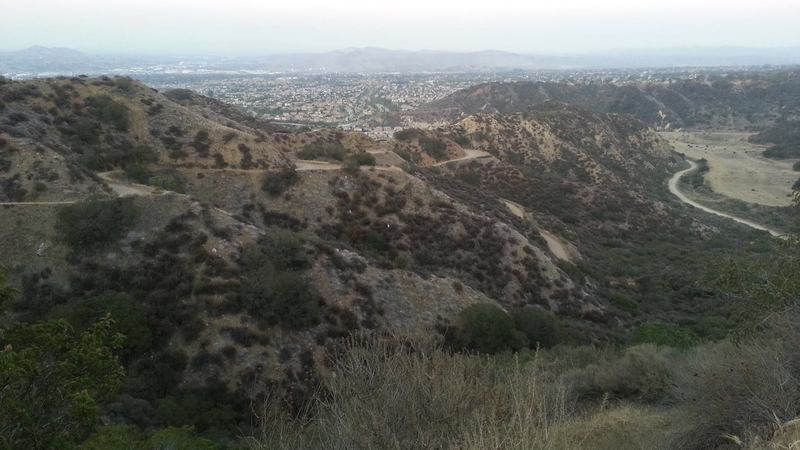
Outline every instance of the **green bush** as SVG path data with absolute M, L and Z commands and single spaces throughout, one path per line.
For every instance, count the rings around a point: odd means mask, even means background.
M 475 304 L 464 309 L 459 316 L 456 328 L 448 338 L 449 343 L 453 348 L 484 353 L 497 353 L 510 350 L 519 350 L 528 345 L 525 335 L 515 329 L 514 322 L 510 316 L 497 306 L 490 304 Z
M 130 425 L 110 425 L 101 428 L 79 447 L 80 450 L 130 450 L 134 449 L 147 450 L 214 450 L 221 448 L 209 440 L 199 437 L 191 427 L 172 427 L 154 430 L 143 433 Z
M 161 189 L 181 193 L 185 192 L 186 180 L 184 176 L 174 169 L 163 169 L 155 171 L 151 171 L 145 166 L 141 164 L 131 164 L 124 167 L 125 173 L 128 179 L 134 182 L 160 188 Z
M 114 77 L 114 85 L 123 92 L 128 93 L 133 92 L 134 84 L 132 79 L 128 77 Z
M 559 343 L 561 333 L 558 319 L 552 313 L 536 308 L 524 308 L 512 311 L 511 316 L 513 320 L 515 328 L 527 338 L 529 346 L 534 347 L 549 348 Z
M 87 97 L 86 102 L 94 116 L 101 121 L 110 124 L 119 131 L 126 131 L 129 126 L 129 111 L 127 106 L 114 100 L 110 96 L 104 95 Z
M 800 171 L 800 161 L 798 161 L 793 164 L 793 170 L 798 171 Z
M 699 338 L 693 331 L 679 326 L 657 323 L 652 323 L 639 326 L 632 331 L 630 342 L 635 345 L 648 343 L 657 345 L 674 347 L 679 348 L 688 348 L 698 344 Z
M 409 129 L 405 129 L 398 131 L 394 133 L 394 138 L 401 141 L 407 141 L 415 138 L 421 135 L 422 131 L 418 129 L 410 128 Z
M 672 349 L 649 344 L 627 348 L 621 356 L 607 359 L 578 369 L 571 370 L 564 375 L 565 383 L 571 386 L 578 398 L 598 399 L 606 395 L 611 395 L 615 398 L 654 402 L 663 400 L 669 391 L 672 381 Z
M 94 120 L 87 118 L 81 118 L 75 123 L 74 128 L 75 134 L 80 143 L 84 144 L 93 145 L 99 143 L 102 130 L 101 126 Z
M 374 156 L 367 152 L 359 152 L 352 155 L 353 158 L 357 161 L 359 165 L 364 165 L 373 166 L 376 164 L 376 160 Z
M 784 159 L 800 158 L 800 142 L 794 142 L 796 143 L 791 143 L 776 145 L 770 147 L 762 153 L 765 158 Z
M 358 173 L 360 170 L 361 163 L 360 165 L 359 159 L 351 155 L 344 159 L 342 167 L 344 171 L 353 174 Z
M 131 164 L 124 167 L 124 171 L 128 179 L 136 183 L 143 184 L 147 184 L 148 180 L 153 176 L 153 172 L 145 166 L 141 164 Z
M 18 324 L 9 329 L 0 329 L 0 387 L 0 448 L 8 449 L 27 448 L 35 449 L 72 448 L 92 432 L 100 417 L 99 404 L 113 396 L 121 385 L 123 370 L 114 353 L 122 337 L 112 332 L 113 322 L 105 317 L 81 333 L 77 333 L 65 320 Z
M 271 325 L 279 324 L 290 329 L 300 329 L 318 324 L 321 313 L 322 299 L 303 273 L 309 264 L 301 241 L 292 233 L 282 230 L 276 230 L 261 239 L 257 245 L 245 252 L 241 262 L 243 269 L 241 292 L 242 306 L 257 318 Z
M 447 146 L 443 140 L 426 136 L 419 137 L 419 143 L 420 147 L 423 151 L 437 160 L 441 160 L 446 159 L 448 155 L 446 151 Z
M 120 199 L 106 200 L 94 198 L 64 207 L 58 213 L 55 227 L 62 239 L 75 249 L 93 249 L 121 238 L 132 225 L 137 216 L 137 211 L 131 199 Z
M 182 193 L 185 191 L 186 180 L 180 173 L 173 169 L 163 169 L 155 173 L 148 178 L 146 184 L 155 187 L 165 190 Z
M 117 294 L 81 299 L 76 299 L 65 304 L 56 306 L 50 313 L 50 317 L 56 319 L 64 319 L 80 332 L 87 330 L 95 323 L 108 315 L 114 320 L 112 328 L 113 332 L 120 334 L 125 337 L 119 355 L 125 360 L 141 355 L 153 347 L 153 339 L 145 312 L 141 305 L 125 295 Z
M 321 159 L 327 159 L 339 161 L 343 161 L 346 152 L 343 146 L 338 143 L 333 144 L 309 144 L 299 151 L 297 155 L 300 159 L 312 160 Z
M 300 177 L 295 168 L 293 167 L 286 167 L 277 172 L 267 173 L 264 177 L 262 184 L 262 190 L 272 196 L 278 196 L 282 194 L 290 187 L 299 181 Z

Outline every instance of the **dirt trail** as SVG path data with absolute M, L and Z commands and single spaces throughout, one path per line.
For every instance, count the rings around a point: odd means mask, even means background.
M 98 177 L 102 179 L 119 197 L 136 196 L 160 195 L 167 192 L 160 189 L 145 185 L 133 183 L 123 182 L 116 179 L 112 176 L 122 173 L 119 171 L 112 171 L 108 172 L 97 173 Z
M 675 173 L 669 181 L 668 185 L 670 192 L 677 196 L 681 201 L 701 210 L 709 213 L 730 219 L 755 229 L 767 232 L 776 237 L 781 237 L 783 234 L 760 224 L 719 211 L 710 208 L 700 204 L 689 198 L 678 189 L 678 184 L 682 176 L 696 169 L 698 164 L 691 160 L 687 160 L 691 167 Z
M 113 177 L 120 171 L 110 171 L 96 174 L 120 197 L 161 195 L 171 192 L 145 185 L 119 181 Z M 342 165 L 324 161 L 308 160 L 293 160 L 297 171 L 308 171 L 323 170 L 330 171 L 342 169 Z M 453 162 L 492 156 L 488 153 L 478 150 L 465 150 L 466 156 L 440 162 L 433 166 L 437 166 Z M 50 202 L 0 202 L 0 206 L 11 206 L 22 205 L 26 206 L 43 205 L 65 205 L 77 203 L 75 201 L 54 201 Z M 262 173 L 268 171 L 260 169 L 206 169 L 222 171 L 252 173 Z M 395 166 L 370 166 L 376 170 L 402 172 L 402 168 Z M 220 211 L 230 215 L 221 209 Z
M 748 142 L 751 133 L 731 132 L 673 132 L 661 133 L 677 151 L 696 161 L 703 159 L 708 160 L 709 170 L 703 177 L 713 191 L 726 197 L 749 203 L 777 207 L 792 206 L 792 186 L 797 179 L 797 173 L 792 167 L 796 160 L 774 160 L 762 156 L 765 147 Z
M 434 167 L 443 165 L 455 162 L 468 160 L 488 157 L 493 156 L 487 152 L 480 150 L 469 149 L 465 149 L 465 156 L 457 158 L 439 162 L 432 165 Z

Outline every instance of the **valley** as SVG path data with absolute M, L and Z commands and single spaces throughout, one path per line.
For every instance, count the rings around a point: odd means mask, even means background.
M 719 194 L 748 203 L 774 207 L 783 207 L 791 205 L 793 192 L 792 187 L 800 175 L 792 166 L 797 160 L 778 160 L 766 158 L 762 155 L 766 147 L 748 142 L 753 133 L 711 131 L 679 131 L 661 133 L 674 147 L 676 151 L 694 160 L 705 159 L 708 163 L 708 171 L 704 176 L 711 190 Z
M 782 236 L 782 233 L 751 221 L 734 216 L 705 206 L 691 199 L 681 192 L 678 187 L 682 177 L 694 171 L 698 170 L 698 164 L 691 160 L 688 160 L 690 167 L 676 173 L 669 181 L 669 190 L 683 202 L 708 213 L 716 215 L 730 219 L 734 221 L 755 229 L 768 232 L 771 236 Z
M 557 422 L 526 428 L 519 448 L 538 441 L 546 448 L 581 448 L 588 430 L 609 423 L 628 434 L 627 417 L 647 417 L 653 430 L 636 435 L 634 448 L 654 448 L 652 440 L 674 443 L 697 435 L 676 409 L 697 408 L 683 398 L 705 394 L 680 378 L 694 372 L 708 384 L 715 378 L 694 367 L 690 355 L 727 354 L 728 337 L 745 328 L 751 305 L 759 317 L 771 308 L 734 295 L 715 278 L 721 264 L 739 257 L 771 261 L 784 251 L 770 235 L 786 234 L 793 213 L 790 162 L 762 159 L 743 134 L 702 131 L 669 133 L 651 119 L 653 97 L 706 89 L 706 83 L 681 80 L 682 85 L 586 85 L 497 83 L 462 89 L 404 112 L 412 125 L 377 138 L 361 131 L 325 127 L 288 129 L 186 88 L 161 92 L 131 78 L 78 76 L 15 81 L 0 79 L 0 269 L 1 331 L 55 324 L 93 344 L 123 334 L 130 337 L 103 354 L 114 369 L 113 392 L 93 403 L 110 426 L 94 425 L 97 440 L 117 429 L 178 430 L 233 448 L 245 441 L 263 448 L 387 448 L 396 434 L 418 433 L 398 448 L 420 448 L 422 440 L 441 448 L 486 448 L 470 438 L 464 426 L 497 401 L 493 429 L 522 418 L 546 391 Z M 673 102 L 669 120 L 691 122 L 711 108 L 742 121 L 759 118 L 724 107 L 733 91 L 724 85 L 694 110 Z M 374 408 L 405 403 L 411 412 L 404 420 L 374 426 L 391 433 L 357 432 Z M 7 357 L 29 347 L 23 334 L 8 333 Z M 449 415 L 431 411 L 428 423 L 417 423 L 418 412 L 431 403 Z M 287 426 L 288 444 L 266 429 Z M 523 401 L 509 410 L 515 388 L 527 393 Z M 773 114 L 775 105 L 758 103 L 759 113 Z M 468 407 L 445 405 L 478 395 Z M 716 116 L 707 122 L 709 131 L 724 119 Z

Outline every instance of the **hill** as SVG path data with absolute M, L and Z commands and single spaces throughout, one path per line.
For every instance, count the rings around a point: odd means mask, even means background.
M 444 117 L 453 120 L 461 115 L 481 112 L 494 113 L 523 112 L 529 108 L 547 102 L 560 102 L 596 111 L 631 115 L 658 129 L 689 127 L 697 128 L 759 129 L 774 124 L 780 117 L 792 117 L 800 108 L 800 76 L 797 71 L 768 74 L 744 72 L 732 74 L 706 75 L 701 79 L 656 83 L 626 83 L 622 82 L 575 84 L 535 82 L 491 83 L 474 86 L 423 107 L 419 112 L 420 116 Z
M 0 83 L 0 264 L 8 268 L 10 283 L 21 291 L 4 322 L 65 318 L 79 327 L 109 312 L 128 339 L 120 351 L 126 374 L 121 396 L 104 405 L 106 418 L 139 426 L 190 425 L 205 433 L 230 436 L 250 427 L 251 403 L 275 397 L 293 413 L 300 413 L 327 373 L 329 360 L 353 333 L 398 334 L 414 331 L 469 346 L 464 314 L 476 303 L 519 321 L 521 330 L 529 320 L 553 331 L 546 345 L 558 342 L 599 344 L 625 342 L 631 330 L 655 320 L 680 325 L 685 332 L 704 337 L 723 334 L 731 309 L 694 285 L 704 255 L 721 256 L 731 248 L 761 249 L 761 235 L 684 209 L 667 191 L 666 180 L 683 162 L 655 132 L 637 119 L 548 103 L 527 112 L 469 115 L 445 128 L 404 131 L 388 142 L 378 143 L 361 134 L 330 130 L 290 132 L 247 116 L 231 107 L 188 91 L 158 92 L 130 79 L 77 77 Z M 496 348 L 538 348 L 536 333 L 528 329 L 529 338 L 516 333 Z

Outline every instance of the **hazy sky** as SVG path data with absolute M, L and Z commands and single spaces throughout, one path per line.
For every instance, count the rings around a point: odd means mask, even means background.
M 800 0 L 391 0 L 78 0 L 3 0 L 3 14 L 0 18 L 0 48 L 15 49 L 38 45 L 70 47 L 90 52 L 111 52 L 243 54 L 330 50 L 339 48 L 371 46 L 398 49 L 422 49 L 466 51 L 492 49 L 530 53 L 589 52 L 610 49 L 724 45 L 757 47 L 800 46 Z

